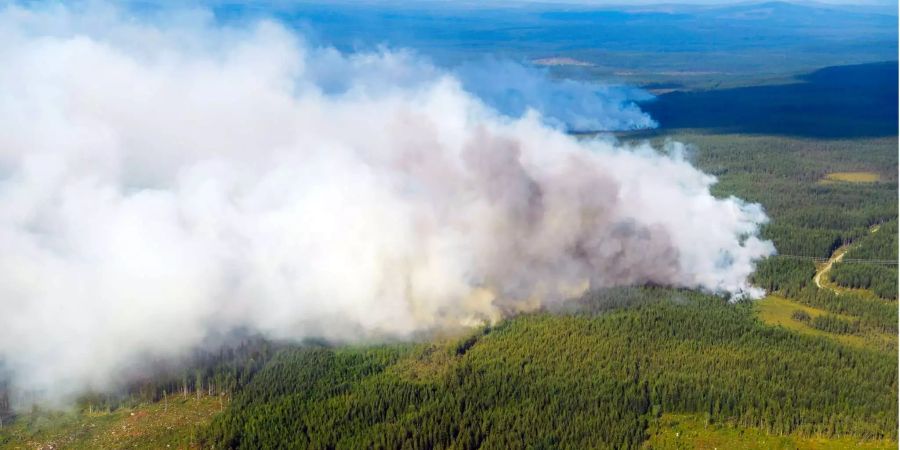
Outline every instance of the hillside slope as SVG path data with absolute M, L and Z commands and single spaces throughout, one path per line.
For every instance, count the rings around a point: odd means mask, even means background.
M 262 448 L 277 445 L 309 448 L 636 448 L 648 438 L 648 428 L 665 413 L 706 413 L 711 422 L 758 428 L 768 433 L 804 436 L 850 436 L 858 440 L 897 439 L 897 360 L 874 350 L 855 348 L 766 326 L 757 320 L 750 304 L 730 304 L 722 299 L 689 292 L 655 289 L 610 291 L 583 301 L 575 313 L 525 315 L 450 343 L 349 348 L 295 348 L 279 353 L 206 431 L 203 443 L 214 448 Z M 602 313 L 608 306 L 622 301 L 634 306 Z

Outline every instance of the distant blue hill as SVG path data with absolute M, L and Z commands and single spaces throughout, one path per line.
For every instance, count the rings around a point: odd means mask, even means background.
M 680 6 L 674 5 L 605 7 L 534 5 L 506 2 L 498 6 L 471 7 L 452 2 L 351 2 L 280 2 L 254 3 L 213 2 L 212 7 L 218 19 L 224 22 L 242 21 L 259 17 L 275 17 L 305 32 L 319 42 L 346 50 L 357 50 L 383 45 L 413 48 L 443 63 L 453 64 L 465 59 L 482 57 L 486 54 L 516 59 L 533 59 L 560 55 L 576 57 L 597 66 L 597 70 L 608 68 L 719 70 L 779 72 L 842 64 L 881 61 L 897 57 L 897 14 L 884 14 L 870 8 L 770 2 L 712 6 Z
M 673 92 L 659 96 L 656 100 L 641 104 L 641 108 L 657 120 L 661 128 L 705 128 L 729 132 L 790 135 L 796 136 L 840 138 L 890 136 L 898 134 L 897 100 L 898 96 L 898 65 L 896 61 L 869 64 L 828 67 L 800 77 L 797 83 L 689 92 Z

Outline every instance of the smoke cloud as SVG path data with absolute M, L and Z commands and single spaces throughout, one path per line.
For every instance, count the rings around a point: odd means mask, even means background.
M 222 28 L 203 12 L 181 15 L 158 25 L 103 8 L 78 13 L 58 7 L 40 11 L 11 7 L 0 12 L 0 338 L 0 354 L 19 388 L 42 390 L 54 398 L 67 399 L 84 389 L 108 387 L 141 356 L 174 357 L 199 344 L 208 336 L 241 327 L 275 338 L 377 339 L 475 323 L 561 301 L 592 287 L 653 283 L 741 295 L 761 294 L 746 283 L 756 260 L 775 250 L 756 236 L 766 217 L 759 205 L 712 197 L 709 189 L 716 179 L 690 166 L 675 143 L 660 152 L 647 146 L 623 147 L 606 140 L 578 140 L 549 125 L 535 110 L 511 117 L 498 112 L 468 91 L 456 76 L 419 63 L 415 55 L 394 51 L 345 55 L 326 48 L 312 48 L 278 24 L 264 21 L 246 28 Z
M 654 128 L 658 125 L 648 114 L 640 110 L 634 102 L 652 99 L 652 95 L 639 89 L 622 86 L 614 86 L 569 79 L 554 79 L 546 68 L 522 65 L 508 60 L 486 59 L 461 65 L 453 71 L 462 82 L 464 89 L 476 95 L 491 107 L 507 116 L 520 117 L 530 110 L 540 113 L 547 124 L 571 131 L 591 131 L 630 130 Z

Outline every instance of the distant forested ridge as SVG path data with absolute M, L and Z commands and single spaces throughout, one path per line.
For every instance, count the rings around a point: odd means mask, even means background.
M 719 132 L 769 134 L 792 136 L 840 138 L 896 136 L 898 132 L 897 98 L 898 94 L 898 65 L 896 61 L 848 66 L 828 67 L 801 77 L 794 83 L 756 86 L 686 92 L 676 91 L 659 96 L 656 100 L 641 105 L 663 128 L 701 128 L 714 129 Z

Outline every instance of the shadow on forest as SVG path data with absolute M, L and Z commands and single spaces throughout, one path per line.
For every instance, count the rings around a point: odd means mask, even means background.
M 839 138 L 870 137 L 898 135 L 897 99 L 898 95 L 898 62 L 882 62 L 858 65 L 827 67 L 799 77 L 798 83 L 691 92 L 674 92 L 662 95 L 652 101 L 640 104 L 641 108 L 659 122 L 661 128 L 711 128 L 723 132 L 789 135 L 793 136 Z

